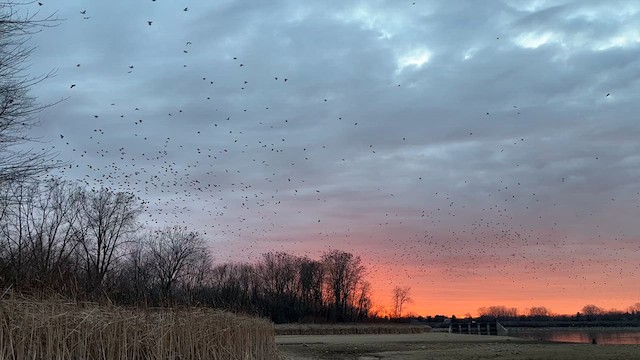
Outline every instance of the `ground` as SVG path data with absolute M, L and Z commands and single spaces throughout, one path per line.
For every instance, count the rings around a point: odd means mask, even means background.
M 596 359 L 601 360 L 640 359 L 640 345 L 602 345 L 545 343 L 508 337 L 494 336 L 465 335 L 442 333 L 423 333 L 421 334 L 348 335 L 298 335 L 276 336 L 276 342 L 284 360 L 344 360 L 348 359 L 361 360 L 421 360 L 425 359 L 442 360 L 471 360 L 492 359 L 539 360 L 556 359 L 561 360 Z

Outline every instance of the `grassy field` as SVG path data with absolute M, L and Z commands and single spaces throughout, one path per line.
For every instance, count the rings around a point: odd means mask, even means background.
M 5 360 L 41 359 L 52 360 L 80 359 L 129 360 L 166 360 L 216 359 L 269 360 L 278 358 L 274 338 L 275 334 L 273 324 L 265 320 L 206 309 L 162 309 L 140 310 L 96 305 L 92 303 L 73 303 L 56 300 L 42 301 L 12 299 L 0 301 L 0 359 Z

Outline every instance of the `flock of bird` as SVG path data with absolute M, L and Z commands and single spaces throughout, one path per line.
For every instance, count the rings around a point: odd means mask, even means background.
M 212 249 L 227 248 L 226 260 L 242 261 L 274 249 L 316 256 L 329 248 L 342 248 L 365 258 L 372 278 L 386 276 L 390 284 L 404 281 L 433 283 L 436 278 L 456 283 L 469 279 L 488 280 L 498 272 L 504 281 L 521 285 L 523 277 L 553 287 L 565 287 L 548 276 L 572 268 L 564 280 L 576 281 L 586 287 L 603 278 L 592 273 L 594 268 L 616 277 L 625 275 L 639 249 L 627 253 L 621 239 L 612 246 L 611 236 L 627 239 L 625 234 L 612 234 L 611 229 L 593 230 L 591 240 L 571 237 L 571 224 L 591 226 L 607 218 L 599 211 L 573 209 L 566 199 L 553 199 L 547 189 L 560 187 L 570 192 L 570 174 L 549 180 L 549 186 L 533 188 L 529 177 L 532 165 L 526 163 L 527 153 L 541 145 L 539 140 L 522 137 L 496 142 L 488 154 L 487 166 L 504 160 L 499 171 L 510 176 L 494 181 L 490 174 L 476 172 L 450 177 L 432 169 L 447 169 L 447 160 L 433 159 L 415 150 L 429 145 L 420 142 L 421 135 L 408 128 L 399 136 L 379 134 L 364 111 L 359 115 L 361 104 L 347 105 L 330 91 L 319 91 L 315 99 L 307 100 L 308 113 L 291 112 L 292 104 L 312 83 L 300 69 L 290 73 L 287 66 L 262 68 L 259 54 L 220 54 L 216 71 L 204 71 L 197 54 L 206 46 L 201 38 L 191 38 L 174 47 L 174 68 L 165 68 L 156 76 L 174 79 L 156 92 L 166 94 L 156 102 L 147 96 L 113 94 L 113 98 L 92 99 L 96 107 L 82 106 L 81 125 L 69 127 L 60 119 L 60 133 L 50 146 L 71 163 L 59 171 L 62 176 L 83 182 L 87 187 L 106 187 L 135 193 L 147 208 L 142 218 L 147 226 L 186 225 L 202 231 L 212 242 Z M 65 95 L 72 106 L 95 86 L 89 64 L 74 62 L 67 66 L 77 72 Z M 151 80 L 135 78 L 149 63 L 123 63 L 114 78 L 123 79 L 122 88 L 134 89 L 137 81 L 153 85 Z M 503 104 L 508 110 L 491 109 L 477 117 L 525 118 L 527 105 Z M 459 131 L 459 142 L 469 144 L 482 130 L 480 126 Z M 399 84 L 390 84 L 383 94 L 411 90 Z M 92 9 L 77 9 L 82 20 L 93 20 Z M 187 16 L 197 10 L 183 5 L 174 16 Z M 139 27 L 160 26 L 152 18 Z M 584 253 L 590 251 L 598 252 L 594 259 Z M 385 126 L 398 127 L 391 119 Z M 192 89 L 189 96 L 183 94 L 184 89 Z M 589 161 L 600 161 L 597 153 Z M 579 220 L 565 224 L 571 216 Z M 584 242 L 592 244 L 587 251 Z

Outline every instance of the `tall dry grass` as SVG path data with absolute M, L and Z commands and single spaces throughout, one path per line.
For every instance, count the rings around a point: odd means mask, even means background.
M 378 324 L 372 323 L 370 324 L 364 323 L 362 324 L 279 324 L 275 326 L 276 335 L 342 335 L 365 334 L 412 334 L 423 333 L 432 331 L 431 327 L 426 325 L 392 324 Z
M 80 360 L 165 360 L 217 359 L 260 360 L 277 359 L 273 324 L 265 320 L 208 309 L 162 309 L 140 310 L 97 305 L 92 303 L 72 303 L 55 300 L 42 301 L 19 299 L 0 300 L 0 360 L 65 360 L 69 359 Z

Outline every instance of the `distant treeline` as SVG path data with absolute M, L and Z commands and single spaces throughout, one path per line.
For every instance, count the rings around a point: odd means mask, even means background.
M 417 323 L 426 324 L 434 328 L 448 328 L 450 323 L 458 321 L 467 322 L 473 321 L 486 322 L 498 321 L 504 326 L 509 328 L 518 327 L 640 327 L 640 303 L 636 303 L 623 310 L 607 309 L 591 304 L 583 306 L 579 312 L 570 315 L 560 314 L 555 314 L 547 308 L 542 306 L 527 308 L 523 313 L 514 307 L 508 307 L 501 305 L 478 308 L 478 316 L 474 317 L 470 314 L 461 317 L 441 315 L 429 316 L 410 316 L 392 320 L 396 322 Z
M 493 321 L 497 320 L 506 327 L 579 327 L 584 326 L 595 327 L 640 327 L 640 303 L 636 303 L 623 310 L 612 309 L 608 310 L 592 304 L 583 306 L 581 310 L 575 314 L 568 315 L 564 314 L 555 314 L 545 306 L 531 307 L 520 313 L 517 308 L 499 305 L 479 308 L 477 317 L 473 317 L 469 314 L 460 318 L 441 315 L 422 317 L 414 317 L 406 320 L 426 323 L 435 328 L 440 327 L 448 327 L 449 320 L 454 321 L 458 320 L 469 321 Z
M 0 189 L 0 290 L 39 293 L 56 292 L 70 298 L 109 302 L 121 305 L 142 306 L 207 306 L 267 317 L 276 322 L 313 321 L 357 321 L 369 317 L 371 305 L 369 283 L 364 280 L 365 269 L 357 255 L 337 250 L 327 251 L 317 260 L 281 252 L 264 254 L 257 262 L 213 264 L 210 251 L 199 233 L 179 227 L 171 227 L 157 230 L 145 229 L 138 220 L 146 205 L 132 194 L 103 188 L 95 190 L 54 178 L 46 180 L 6 183 Z
M 629 306 L 624 310 L 610 309 L 608 310 L 598 306 L 591 304 L 583 306 L 580 311 L 573 315 L 559 314 L 555 314 L 550 310 L 544 306 L 532 307 L 523 313 L 519 313 L 517 308 L 502 306 L 497 306 L 483 307 L 478 309 L 479 319 L 497 319 L 503 322 L 509 321 L 514 322 L 528 322 L 532 324 L 538 322 L 543 323 L 554 322 L 558 324 L 572 324 L 582 322 L 628 322 L 638 324 L 640 321 L 640 302 Z

